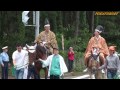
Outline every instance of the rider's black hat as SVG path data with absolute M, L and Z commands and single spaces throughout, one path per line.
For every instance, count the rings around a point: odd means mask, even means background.
M 95 32 L 96 31 L 100 33 L 102 33 L 104 30 L 103 26 L 99 25 L 95 28 Z

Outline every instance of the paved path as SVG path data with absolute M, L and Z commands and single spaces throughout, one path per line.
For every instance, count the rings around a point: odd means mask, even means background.
M 90 79 L 90 76 L 86 74 L 87 75 L 78 76 L 70 77 L 66 77 L 63 79 Z
M 89 75 L 88 74 L 80 75 L 74 76 L 76 75 L 71 75 L 74 73 L 68 73 L 64 75 L 64 79 L 90 79 Z M 15 79 L 15 77 L 11 76 L 9 76 L 8 79 Z M 45 78 L 40 78 L 43 79 Z M 1 78 L 0 77 L 0 79 L 1 79 Z

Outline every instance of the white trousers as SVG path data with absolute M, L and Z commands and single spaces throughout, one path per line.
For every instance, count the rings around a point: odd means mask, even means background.
M 24 68 L 24 70 L 23 79 L 27 79 L 28 71 L 28 67 Z

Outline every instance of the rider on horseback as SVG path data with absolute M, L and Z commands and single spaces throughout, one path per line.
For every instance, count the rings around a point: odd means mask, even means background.
M 57 47 L 58 45 L 57 44 L 56 35 L 54 34 L 55 33 L 50 30 L 50 25 L 48 21 L 48 19 L 45 23 L 44 27 L 45 31 L 42 31 L 39 35 L 34 42 L 40 44 L 41 43 L 45 44 L 49 53 L 52 54 L 53 52 L 53 47 Z
M 88 67 L 88 62 L 89 58 L 91 55 L 91 50 L 93 53 L 93 49 L 96 48 L 96 49 L 99 53 L 100 60 L 102 64 L 102 66 L 105 62 L 105 58 L 109 53 L 108 49 L 107 44 L 104 38 L 100 36 L 100 34 L 103 30 L 103 27 L 100 25 L 98 25 L 95 30 L 94 35 L 89 41 L 88 45 L 85 52 L 84 57 L 86 67 Z M 88 69 L 84 70 L 84 71 L 88 71 L 86 70 Z

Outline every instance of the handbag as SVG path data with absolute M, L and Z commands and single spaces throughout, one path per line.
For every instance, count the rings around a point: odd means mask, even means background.
M 15 76 L 15 69 L 13 65 L 12 68 L 12 76 Z

